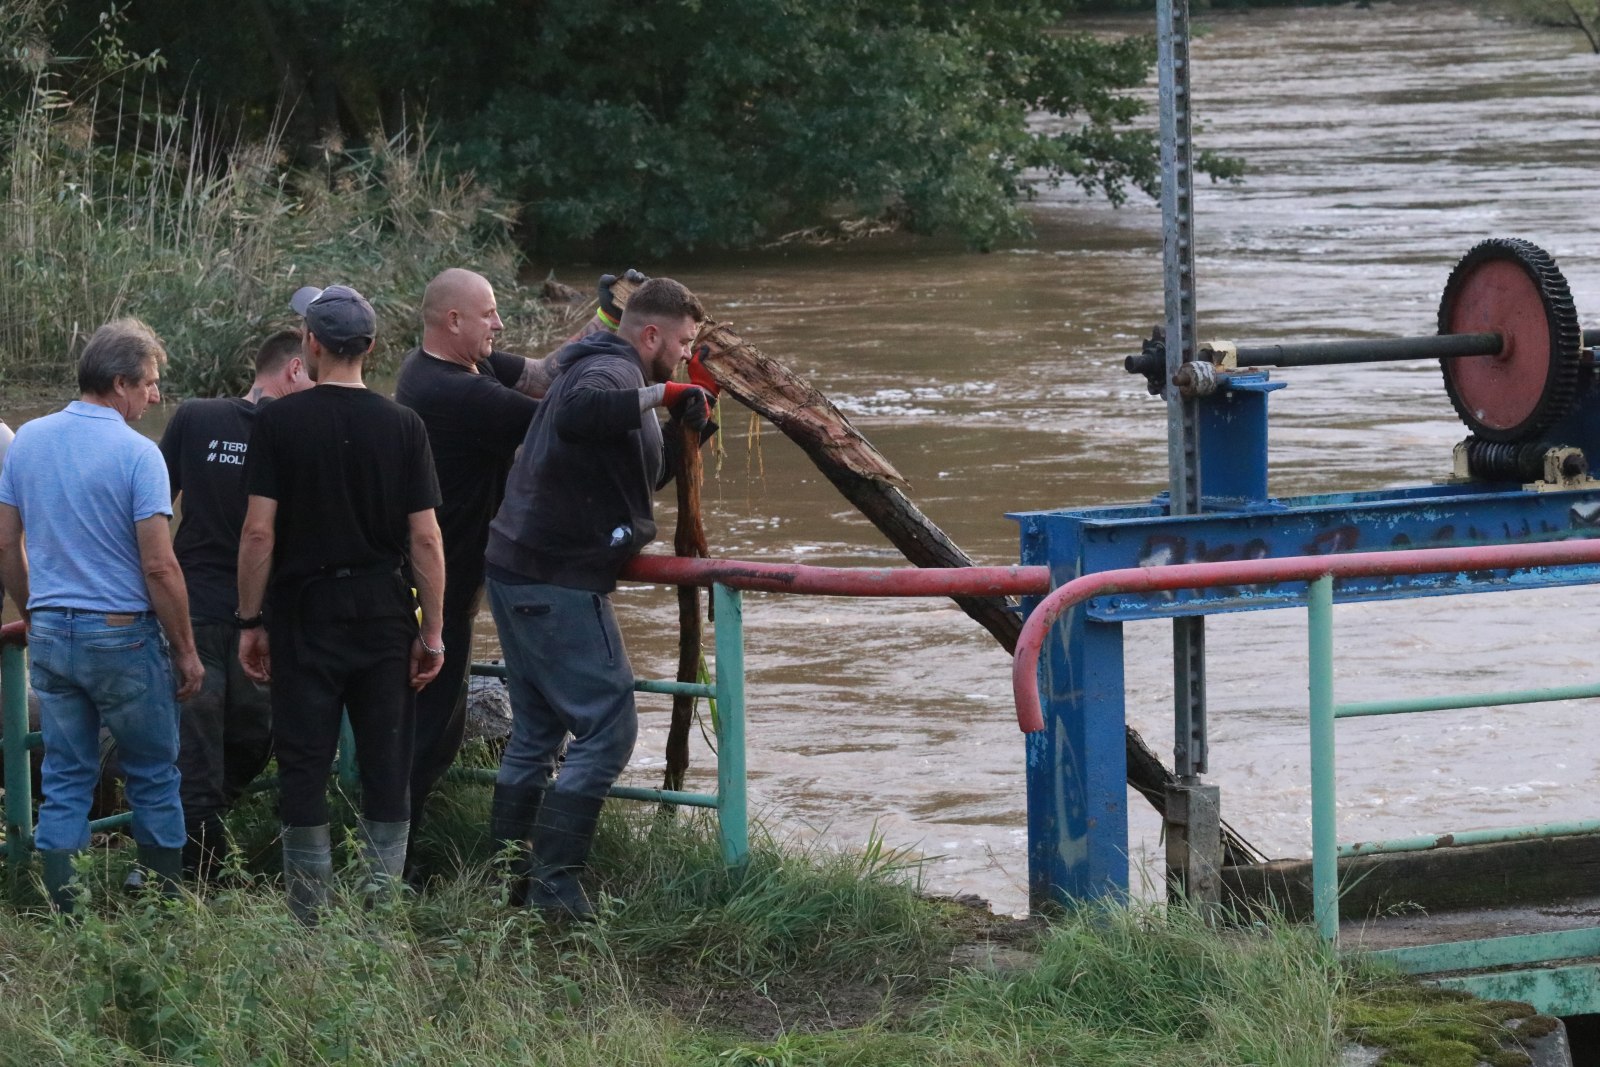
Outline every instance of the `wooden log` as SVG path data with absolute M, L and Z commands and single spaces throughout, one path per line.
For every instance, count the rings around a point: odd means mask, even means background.
M 674 473 L 677 490 L 678 511 L 674 542 L 675 553 L 679 556 L 703 558 L 709 554 L 702 522 L 700 496 L 703 474 L 699 433 L 680 425 L 682 436 Z M 678 586 L 680 638 L 676 679 L 681 682 L 698 682 L 702 645 L 702 629 L 700 619 L 700 591 L 698 586 Z M 682 790 L 689 763 L 689 742 L 696 698 L 675 693 L 665 753 L 664 790 Z
M 704 349 L 703 361 L 723 390 L 768 420 L 797 444 L 836 488 L 911 562 L 920 567 L 971 567 L 974 561 L 910 501 L 901 488 L 907 481 L 828 398 L 776 360 L 765 355 L 728 326 L 709 319 L 701 327 L 694 346 Z M 1166 812 L 1166 789 L 1178 779 L 1130 726 L 1126 730 L 1128 781 L 1163 817 Z M 1008 653 L 1014 653 L 1022 622 L 1016 602 L 1002 597 L 952 597 L 957 605 L 991 634 Z M 1262 855 L 1223 821 L 1224 864 L 1255 863 Z M 624 307 L 635 286 L 621 278 L 613 285 L 613 297 Z

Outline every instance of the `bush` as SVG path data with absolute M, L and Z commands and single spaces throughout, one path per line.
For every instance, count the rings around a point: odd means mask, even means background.
M 956 235 L 985 249 L 1028 229 L 1020 207 L 1041 185 L 1074 184 L 1116 200 L 1156 189 L 1158 149 L 1142 94 L 1156 50 L 1153 38 L 1110 39 L 1075 22 L 1075 5 L 1035 0 L 980 0 L 960 4 L 899 0 L 686 0 L 642 6 L 632 0 L 555 4 L 499 0 L 299 0 L 294 4 L 221 5 L 194 0 L 131 5 L 128 40 L 172 58 L 155 79 L 169 98 L 197 91 L 247 129 L 284 99 L 300 101 L 288 137 L 295 154 L 314 151 L 331 129 L 351 144 L 375 130 L 400 131 L 424 108 L 452 160 L 490 178 L 526 205 L 520 236 L 542 255 L 621 257 L 757 245 L 814 227 L 848 229 L 864 220 Z M 102 0 L 59 0 L 58 41 L 91 31 L 104 8 Z M 1238 162 L 1201 153 L 1196 169 L 1220 178 L 1239 174 Z
M 469 266 L 495 284 L 510 344 L 536 349 L 563 325 L 517 279 L 521 260 L 509 236 L 511 208 L 480 182 L 446 174 L 423 140 L 396 139 L 359 152 L 328 150 L 322 174 L 289 170 L 275 134 L 258 144 L 235 143 L 219 151 L 202 122 L 182 117 L 194 107 L 150 118 L 135 97 L 121 98 L 108 114 L 100 99 L 75 100 L 40 74 L 21 109 L 0 123 L 5 167 L 0 176 L 0 339 L 0 380 L 51 385 L 72 381 L 76 356 L 94 328 L 114 317 L 130 314 L 150 322 L 169 347 L 166 387 L 180 396 L 237 393 L 250 379 L 250 358 L 264 334 L 295 321 L 286 300 L 300 284 L 350 283 L 368 296 L 379 313 L 378 366 L 415 345 L 425 282 L 446 266 Z

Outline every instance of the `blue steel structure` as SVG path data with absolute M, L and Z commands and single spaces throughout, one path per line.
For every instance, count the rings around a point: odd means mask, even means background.
M 1600 486 L 1555 491 L 1474 480 L 1380 491 L 1272 499 L 1267 492 L 1267 399 L 1282 384 L 1260 370 L 1227 376 L 1217 393 L 1199 400 L 1200 511 L 1174 516 L 1164 493 L 1150 504 L 1018 513 L 1022 564 L 1048 566 L 1054 587 L 1086 574 L 1122 568 L 1395 549 L 1548 541 L 1600 535 Z M 1046 729 L 1026 737 L 1031 902 L 1036 906 L 1125 895 L 1129 884 L 1122 627 L 1125 622 L 1307 605 L 1306 582 L 1169 593 L 1109 595 L 1090 600 L 1065 616 L 1047 648 L 1041 677 Z M 1348 602 L 1600 582 L 1600 567 L 1579 567 L 1338 580 L 1333 598 Z M 1600 402 L 1592 385 L 1572 416 L 1544 436 L 1551 441 L 1583 448 L 1592 462 L 1600 460 Z

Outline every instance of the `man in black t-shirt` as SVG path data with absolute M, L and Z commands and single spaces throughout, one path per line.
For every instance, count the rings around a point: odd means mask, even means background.
M 267 764 L 271 754 L 269 693 L 246 677 L 238 660 L 236 615 L 238 546 L 246 509 L 243 469 L 258 406 L 312 386 L 301 352 L 301 331 L 289 328 L 270 335 L 256 353 L 254 383 L 243 397 L 191 400 L 179 405 L 160 441 L 174 501 L 181 499 L 182 517 L 173 544 L 187 584 L 196 645 L 206 674 L 200 692 L 181 705 L 179 767 L 188 838 L 182 859 L 186 876 L 203 878 L 215 873 L 224 841 L 222 816 Z
M 550 380 L 552 361 L 527 359 L 494 350 L 494 340 L 502 328 L 491 283 L 475 272 L 452 268 L 432 279 L 423 295 L 423 343 L 405 358 L 396 383 L 395 401 L 417 412 L 426 428 L 444 500 L 438 510 L 446 563 L 446 588 L 443 615 L 444 662 L 438 677 L 418 694 L 411 788 L 411 835 L 414 843 L 430 792 L 457 756 L 464 736 L 466 681 L 471 659 L 473 625 L 481 599 L 488 524 L 500 502 L 512 458 Z M 415 883 L 421 880 L 414 849 L 408 850 L 409 874 Z
M 416 411 L 427 428 L 444 501 L 438 512 L 446 554 L 446 589 L 444 611 L 445 663 L 437 678 L 418 694 L 412 796 L 411 833 L 415 841 L 429 794 L 459 753 L 463 737 L 473 626 L 481 605 L 488 526 L 500 504 L 511 462 L 542 397 L 558 373 L 554 352 L 536 360 L 495 350 L 494 343 L 502 328 L 491 284 L 478 273 L 454 267 L 438 274 L 423 294 L 423 343 L 406 357 L 396 382 L 395 401 Z M 597 314 L 567 342 L 615 328 L 620 311 L 610 291 L 615 275 L 601 276 Z M 408 852 L 412 882 L 421 882 L 414 848 Z M 623 276 L 637 285 L 649 279 L 632 269 Z
M 302 289 L 293 303 L 305 316 L 304 354 L 318 387 L 277 401 L 259 411 L 244 474 L 249 496 L 239 555 L 240 660 L 251 679 L 272 683 L 273 740 L 279 768 L 284 870 L 291 910 L 302 922 L 313 923 L 326 900 L 332 873 L 326 780 L 335 756 L 343 708 L 351 723 L 362 785 L 358 835 L 372 880 L 382 886 L 402 877 L 406 849 L 415 691 L 436 677 L 445 651 L 441 632 L 445 557 L 434 511 L 441 500 L 425 429 L 415 413 L 364 387 L 361 363 L 373 344 L 376 322 L 370 303 L 352 288 Z

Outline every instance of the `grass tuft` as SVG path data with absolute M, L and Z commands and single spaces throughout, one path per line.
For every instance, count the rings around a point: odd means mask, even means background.
M 1391 1050 L 1388 1064 L 1448 1065 L 1467 1050 L 1510 1067 L 1504 1024 L 1526 1008 L 1475 1004 L 1373 971 L 1350 975 L 1308 929 L 1271 921 L 1221 933 L 1181 908 L 1094 908 L 1026 927 L 918 895 L 918 863 L 875 839 L 857 853 L 785 847 L 755 827 L 750 867 L 740 876 L 723 871 L 713 821 L 683 810 L 671 818 L 646 805 L 607 804 L 594 857 L 603 921 L 591 927 L 546 924 L 537 915 L 509 909 L 488 875 L 487 788 L 450 783 L 424 832 L 424 856 L 446 875 L 425 896 L 366 901 L 349 840 L 343 844 L 344 889 L 318 930 L 304 931 L 289 917 L 276 882 L 276 828 L 268 796 L 254 796 L 228 820 L 237 848 L 227 887 L 169 902 L 120 892 L 128 849 L 96 849 L 82 864 L 91 899 L 76 926 L 31 911 L 0 923 L 0 1062 L 39 1064 L 501 1064 L 796 1067 L 909 1065 L 1003 1067 L 1050 1063 L 1121 1067 L 1259 1065 L 1334 1067 L 1347 1033 Z M 955 966 L 951 948 L 973 938 L 1007 946 L 1003 966 Z M 1484 1035 L 1453 1046 L 1466 1019 Z

